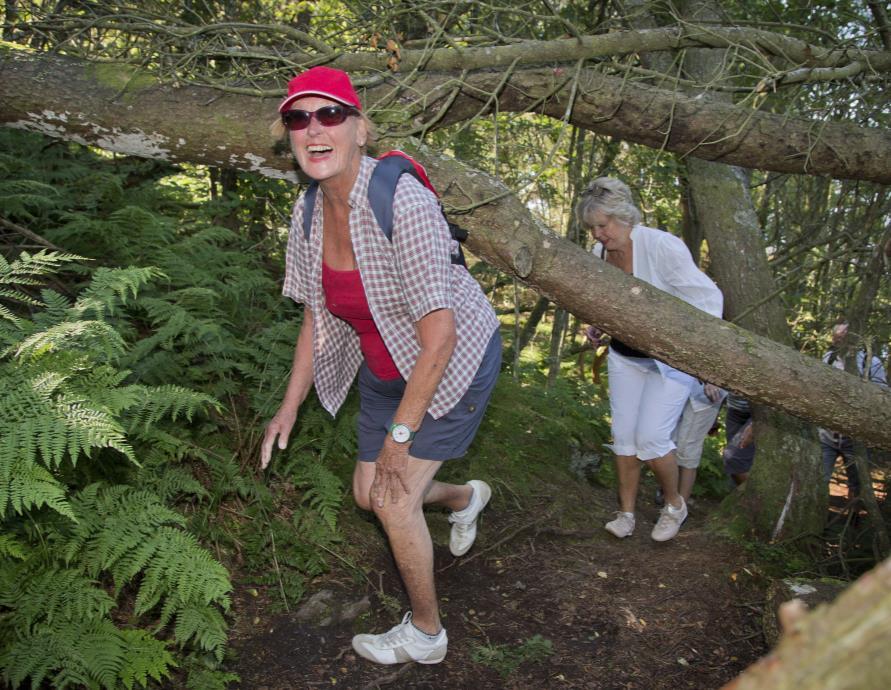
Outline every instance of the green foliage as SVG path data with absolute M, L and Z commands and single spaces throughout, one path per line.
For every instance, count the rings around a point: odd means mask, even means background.
M 0 668 L 11 687 L 49 683 L 54 687 L 130 688 L 168 679 L 177 663 L 197 654 L 213 662 L 192 665 L 200 676 L 226 683 L 233 676 L 216 671 L 225 654 L 230 585 L 227 570 L 186 530 L 187 520 L 169 501 L 184 495 L 201 496 L 207 492 L 191 471 L 176 463 L 201 460 L 205 455 L 189 438 L 190 428 L 219 406 L 210 394 L 188 388 L 171 378 L 156 385 L 138 380 L 126 364 L 137 341 L 152 336 L 138 317 L 146 312 L 139 301 L 169 278 L 156 268 L 101 266 L 91 271 L 78 264 L 83 255 L 45 251 L 0 259 L 0 339 L 0 521 Z M 15 208 L 28 208 L 31 221 L 50 211 L 73 190 L 55 185 L 52 197 L 42 204 L 23 198 Z M 97 209 L 103 200 L 119 199 L 122 186 L 106 175 L 107 185 L 84 201 Z M 76 280 L 78 274 L 86 277 L 75 297 L 51 289 L 38 290 L 44 281 Z M 17 194 L 44 190 L 39 184 L 5 185 L 4 191 Z
M 535 635 L 517 645 L 504 644 L 498 645 L 476 645 L 471 653 L 471 659 L 476 663 L 487 666 L 497 671 L 505 679 L 525 662 L 540 663 L 553 654 L 553 643 L 540 635 Z

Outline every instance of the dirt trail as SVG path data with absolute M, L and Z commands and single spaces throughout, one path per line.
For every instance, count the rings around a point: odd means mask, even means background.
M 598 688 L 718 688 L 765 652 L 760 617 L 762 593 L 743 552 L 704 531 L 707 503 L 699 502 L 676 540 L 659 545 L 648 538 L 658 510 L 639 501 L 638 528 L 632 537 L 621 542 L 601 530 L 611 500 L 606 489 L 587 489 L 584 497 L 591 519 L 583 529 L 567 528 L 558 501 L 542 496 L 531 509 L 522 510 L 512 497 L 497 495 L 487 510 L 475 548 L 462 559 L 453 559 L 446 546 L 446 515 L 433 513 L 428 517 L 434 537 L 438 589 L 450 650 L 443 664 L 379 667 L 355 656 L 349 642 L 355 631 L 382 632 L 399 621 L 402 612 L 387 608 L 370 584 L 356 586 L 348 573 L 334 572 L 313 585 L 349 603 L 369 594 L 371 611 L 352 622 L 317 626 L 300 623 L 294 614 L 269 614 L 263 598 L 246 595 L 247 587 L 235 593 L 237 622 L 232 641 L 242 690 L 314 688 Z M 379 580 L 382 591 L 407 606 L 392 560 L 382 554 L 369 579 Z

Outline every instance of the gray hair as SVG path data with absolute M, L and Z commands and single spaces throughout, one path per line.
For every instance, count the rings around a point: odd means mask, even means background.
M 630 188 L 620 180 L 608 177 L 599 177 L 588 184 L 582 193 L 576 207 L 576 216 L 579 223 L 582 227 L 590 227 L 589 218 L 598 211 L 615 218 L 632 226 L 637 225 L 641 219 L 641 214 L 638 208 L 634 205 Z

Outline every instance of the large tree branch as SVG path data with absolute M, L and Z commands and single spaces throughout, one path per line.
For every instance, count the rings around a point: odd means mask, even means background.
M 460 81 L 451 73 L 419 73 L 410 85 L 388 81 L 372 87 L 364 94 L 370 109 L 392 133 L 402 135 L 431 126 L 442 126 L 475 117 L 497 105 L 501 112 L 532 110 L 563 118 L 574 92 L 570 121 L 580 127 L 626 140 L 708 160 L 787 173 L 806 173 L 891 183 L 891 132 L 844 123 L 819 122 L 774 115 L 717 101 L 706 96 L 692 97 L 631 82 L 593 70 L 527 69 L 506 74 L 501 71 L 472 72 Z M 275 102 L 223 94 L 208 88 L 164 86 L 130 67 L 95 63 L 14 49 L 0 46 L 0 124 L 86 141 L 101 135 L 103 147 L 128 152 L 140 146 L 142 155 L 258 170 L 267 168 L 270 175 L 280 168 L 270 148 L 257 144 L 258 124 L 275 117 Z M 218 130 L 218 141 L 209 146 L 190 132 L 211 123 Z
M 537 41 L 527 40 L 501 46 L 455 48 L 439 48 L 432 50 L 406 50 L 401 52 L 400 71 L 406 71 L 421 68 L 428 71 L 470 69 L 503 69 L 513 65 L 539 65 L 549 63 L 571 63 L 581 59 L 618 56 L 644 52 L 669 51 L 692 47 L 737 48 L 745 55 L 747 51 L 754 55 L 779 57 L 791 65 L 836 68 L 860 61 L 867 70 L 882 72 L 891 70 L 891 52 L 851 49 L 825 49 L 791 37 L 753 28 L 688 24 L 683 26 L 616 32 L 562 39 Z M 375 53 L 357 53 L 340 55 L 332 64 L 348 71 L 386 70 L 387 54 Z M 305 60 L 311 56 L 295 56 Z
M 498 181 L 424 148 L 418 152 L 450 208 L 474 208 L 461 222 L 472 231 L 468 247 L 494 265 L 518 277 L 576 315 L 678 367 L 751 398 L 840 431 L 874 445 L 891 449 L 891 394 L 786 347 L 705 314 L 601 262 L 568 240 L 560 239 L 543 228 L 516 197 Z M 289 155 L 274 155 L 264 126 L 275 105 L 245 97 L 221 96 L 205 88 L 136 87 L 114 69 L 55 57 L 28 55 L 16 50 L 0 59 L 0 119 L 11 125 L 138 156 L 242 168 L 275 177 L 295 177 Z

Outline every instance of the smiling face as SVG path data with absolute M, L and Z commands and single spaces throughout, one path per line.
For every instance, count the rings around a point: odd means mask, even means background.
M 595 239 L 601 243 L 608 251 L 624 251 L 629 245 L 632 226 L 614 217 L 598 210 L 586 215 L 585 220 L 587 226 Z
M 305 129 L 289 132 L 289 138 L 292 149 L 302 170 L 311 178 L 328 186 L 342 186 L 348 191 L 357 177 L 363 150 L 367 137 L 367 129 L 364 121 L 361 117 L 349 116 L 340 125 L 324 126 L 314 116 Z M 294 101 L 291 108 L 313 112 L 320 108 L 331 105 L 338 102 L 325 98 L 316 96 L 307 96 Z

